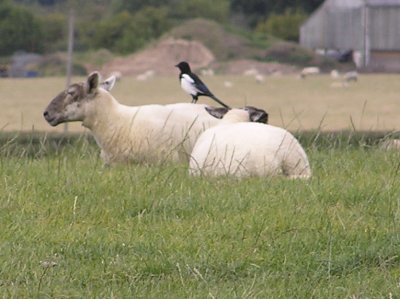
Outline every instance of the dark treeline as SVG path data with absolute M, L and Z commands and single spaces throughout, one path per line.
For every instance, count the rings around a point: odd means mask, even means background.
M 259 33 L 273 35 L 283 39 L 296 41 L 298 37 L 298 26 L 307 16 L 321 4 L 324 0 L 172 0 L 88 0 L 84 1 L 64 0 L 1 0 L 0 5 L 0 35 L 3 39 L 0 43 L 0 56 L 10 55 L 18 50 L 41 53 L 47 53 L 66 49 L 67 12 L 70 8 L 74 9 L 76 17 L 76 49 L 82 51 L 101 48 L 106 48 L 117 53 L 129 53 L 141 48 L 150 41 L 158 37 L 174 26 L 180 24 L 185 20 L 193 18 L 205 18 L 213 20 L 225 25 L 241 27 L 253 33 Z

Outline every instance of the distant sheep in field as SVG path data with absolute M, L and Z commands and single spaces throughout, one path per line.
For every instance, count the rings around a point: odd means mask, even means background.
M 381 148 L 387 150 L 400 150 L 400 139 L 387 139 L 381 143 Z
M 230 81 L 224 81 L 224 86 L 227 88 L 229 88 L 233 87 L 233 83 Z
M 331 78 L 334 80 L 340 79 L 340 74 L 338 70 L 335 69 L 331 71 L 330 74 Z
M 141 81 L 145 81 L 154 77 L 155 73 L 155 71 L 153 70 L 147 70 L 147 71 L 143 73 L 136 76 L 136 80 Z
M 255 76 L 255 79 L 257 83 L 263 83 L 265 80 L 264 76 L 260 74 L 259 74 Z
M 245 70 L 243 74 L 243 75 L 248 76 L 255 76 L 259 74 L 259 71 L 258 70 L 254 68 L 250 68 L 250 69 Z
M 246 76 L 250 76 L 254 77 L 255 81 L 258 83 L 262 83 L 266 80 L 265 79 L 264 75 L 260 73 L 257 69 L 253 68 L 251 68 L 247 70 L 243 73 Z
M 332 79 L 336 80 L 340 80 L 341 81 L 332 82 L 330 87 L 337 88 L 349 87 L 349 83 L 352 82 L 357 82 L 358 80 L 358 72 L 356 71 L 351 71 L 346 73 L 342 76 L 340 76 L 339 72 L 335 70 L 333 70 L 332 72 L 331 70 L 331 75 Z
M 311 177 L 311 171 L 308 159 L 304 150 L 300 144 L 291 133 L 283 129 L 269 125 L 249 122 L 253 112 L 245 110 L 233 109 L 225 114 L 223 120 L 220 124 L 205 131 L 201 134 L 196 143 L 191 154 L 189 171 L 191 175 L 204 175 L 213 176 L 230 175 L 236 177 L 259 176 L 270 176 L 282 174 L 290 178 L 302 178 L 307 179 Z M 213 109 L 208 109 L 210 113 L 214 114 Z
M 351 71 L 346 73 L 345 73 L 343 77 L 344 81 L 349 82 L 357 82 L 358 80 L 358 72 L 356 71 Z
M 199 134 L 206 129 L 222 121 L 210 115 L 205 109 L 206 105 L 183 103 L 164 105 L 148 105 L 132 107 L 120 104 L 100 83 L 100 77 L 98 72 L 91 73 L 85 82 L 72 84 L 53 99 L 44 112 L 44 117 L 50 125 L 55 126 L 61 123 L 73 121 L 81 121 L 83 125 L 91 131 L 101 149 L 101 156 L 106 164 L 128 161 L 151 163 L 161 162 L 166 160 L 179 161 L 188 161 L 188 157 Z
M 304 68 L 303 68 L 300 74 L 300 77 L 304 79 L 309 76 L 311 75 L 315 75 L 320 74 L 320 69 L 317 67 L 306 67 Z
M 206 76 L 214 76 L 214 70 L 212 69 L 202 69 L 201 71 L 201 75 Z

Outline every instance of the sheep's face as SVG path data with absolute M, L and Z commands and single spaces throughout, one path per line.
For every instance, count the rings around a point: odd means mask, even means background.
M 99 73 L 91 73 L 85 82 L 72 84 L 67 89 L 63 91 L 54 98 L 47 107 L 43 115 L 47 122 L 52 126 L 56 126 L 61 123 L 76 121 L 83 121 L 85 113 L 85 105 L 95 97 L 99 84 Z
M 250 120 L 253 122 L 258 122 L 267 124 L 268 122 L 268 114 L 265 110 L 261 109 L 251 106 L 245 106 L 243 109 L 249 113 Z

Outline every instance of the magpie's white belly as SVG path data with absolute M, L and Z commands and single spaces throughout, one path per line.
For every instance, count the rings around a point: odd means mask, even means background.
M 187 77 L 186 79 L 184 75 L 181 80 L 181 86 L 184 91 L 191 95 L 195 95 L 199 92 L 198 89 L 196 89 L 192 81 L 191 83 Z

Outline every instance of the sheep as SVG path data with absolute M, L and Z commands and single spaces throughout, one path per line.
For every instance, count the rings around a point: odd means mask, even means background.
M 306 153 L 300 144 L 291 133 L 281 128 L 265 124 L 248 122 L 252 112 L 245 109 L 232 109 L 223 116 L 222 122 L 214 127 L 208 129 L 201 134 L 195 144 L 190 157 L 189 170 L 190 175 L 197 176 L 201 175 L 214 176 L 228 175 L 240 178 L 251 176 L 272 176 L 282 174 L 290 178 L 300 178 L 307 179 L 311 177 L 311 168 Z M 208 110 L 212 111 L 211 107 Z
M 386 139 L 388 140 L 384 140 L 381 144 L 380 147 L 385 150 L 400 150 L 400 139 Z
M 111 76 L 102 82 L 100 83 L 100 87 L 108 91 L 111 91 L 115 84 L 118 79 L 115 75 L 111 75 Z
M 308 76 L 311 75 L 316 75 L 320 73 L 320 69 L 317 67 L 306 67 L 304 68 L 303 68 L 300 74 L 300 77 L 304 79 Z
M 204 76 L 214 76 L 214 74 L 215 74 L 213 69 L 202 69 L 201 71 L 201 75 Z
M 244 76 L 255 76 L 259 74 L 259 72 L 256 68 L 252 67 L 252 68 L 245 70 L 243 73 Z
M 262 74 L 255 68 L 251 68 L 244 71 L 243 75 L 246 76 L 250 76 L 254 77 L 255 81 L 258 83 L 263 83 L 265 79 L 263 74 Z
M 224 83 L 224 87 L 229 88 L 233 87 L 233 83 L 230 81 L 226 81 L 228 80 L 224 81 L 223 85 Z
M 260 84 L 261 83 L 263 83 L 265 79 L 263 75 L 261 74 L 257 74 L 255 77 L 256 82 Z
M 126 106 L 119 103 L 100 82 L 100 74 L 94 71 L 87 77 L 86 82 L 72 84 L 53 99 L 48 105 L 43 114 L 47 122 L 52 126 L 56 126 L 61 123 L 75 121 L 80 121 L 84 127 L 88 128 L 94 136 L 97 143 L 101 149 L 101 156 L 106 165 L 129 161 L 149 163 L 155 163 L 168 160 L 172 161 L 187 162 L 192 148 L 197 137 L 204 130 L 222 121 L 211 116 L 205 109 L 206 105 L 182 103 L 163 105 Z
M 238 109 L 247 111 L 248 115 L 249 116 L 245 119 L 248 120 L 252 122 L 255 122 L 267 124 L 269 115 L 268 114 L 265 110 L 261 109 L 251 106 L 246 106 L 242 108 L 238 108 Z M 209 114 L 218 119 L 222 119 L 231 109 L 230 109 L 223 107 L 205 107 L 205 109 Z M 227 123 L 227 120 L 222 121 Z
M 330 75 L 333 80 L 337 80 L 340 79 L 340 74 L 338 70 L 334 69 L 330 72 Z
M 350 72 L 345 73 L 343 77 L 343 79 L 347 82 L 357 82 L 358 80 L 358 72 L 356 71 L 348 71 Z
M 154 77 L 155 73 L 155 71 L 153 70 L 147 70 L 147 71 L 143 73 L 136 76 L 136 80 L 141 81 L 145 81 Z
M 354 71 L 346 72 L 342 77 L 337 70 L 333 70 L 332 69 L 331 74 L 332 79 L 337 80 L 337 79 L 341 81 L 338 81 L 332 82 L 330 86 L 334 88 L 342 88 L 349 87 L 349 83 L 352 82 L 357 82 L 358 80 L 358 72 L 356 71 Z

